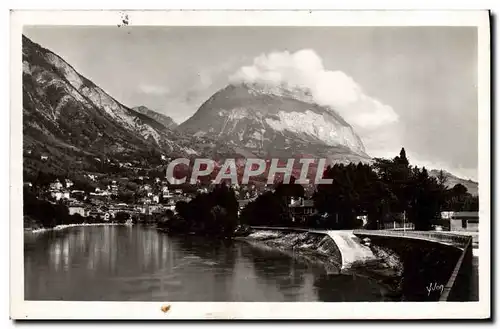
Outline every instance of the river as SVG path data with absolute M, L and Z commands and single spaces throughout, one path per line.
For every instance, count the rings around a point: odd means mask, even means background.
M 243 241 L 222 242 L 193 236 L 183 237 L 172 237 L 155 229 L 135 225 L 131 227 L 119 226 L 74 227 L 61 230 L 38 233 L 26 233 L 24 242 L 25 300 L 114 301 L 222 301 L 232 302 L 327 301 L 379 301 L 390 300 L 387 289 L 372 278 L 355 275 L 328 275 L 321 264 L 314 264 L 280 251 L 253 245 Z

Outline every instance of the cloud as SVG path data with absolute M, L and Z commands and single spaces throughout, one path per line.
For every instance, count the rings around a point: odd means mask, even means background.
M 370 129 L 356 129 L 356 133 L 360 136 L 366 149 L 368 154 L 373 157 L 377 157 L 392 158 L 399 154 L 401 147 L 405 146 L 404 133 L 404 127 L 398 121 L 393 123 L 385 124 L 377 129 L 374 128 Z
M 191 80 L 189 80 L 190 85 L 177 93 L 176 94 L 180 99 L 180 101 L 185 103 L 191 107 L 194 107 L 196 111 L 199 106 L 219 89 L 228 84 L 228 77 L 232 71 L 234 73 L 235 68 L 239 67 L 245 58 L 230 58 L 221 63 L 211 66 L 199 68 L 194 73 L 196 76 Z
M 146 94 L 155 95 L 164 95 L 169 93 L 170 91 L 168 87 L 164 86 L 148 84 L 139 84 L 139 89 L 142 93 Z
M 197 87 L 200 89 L 207 88 L 211 86 L 213 82 L 214 69 L 206 69 L 198 71 L 198 75 L 199 79 L 197 83 Z
M 364 94 L 362 88 L 351 77 L 340 71 L 331 71 L 324 68 L 322 60 L 313 49 L 305 49 L 292 53 L 286 51 L 263 54 L 255 58 L 251 66 L 243 66 L 235 74 L 230 77 L 230 82 L 260 83 L 273 86 L 282 86 L 286 88 L 299 88 L 309 91 L 314 101 L 320 105 L 331 107 L 336 111 L 348 122 L 356 128 L 371 130 L 398 121 L 398 116 L 392 107 Z

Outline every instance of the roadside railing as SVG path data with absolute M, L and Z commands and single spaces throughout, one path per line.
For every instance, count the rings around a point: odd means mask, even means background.
M 264 230 L 286 231 L 293 232 L 303 232 L 318 233 L 327 234 L 326 230 L 319 230 L 311 229 L 296 227 L 284 227 L 264 226 L 249 226 L 251 229 Z
M 415 239 L 428 240 L 435 242 L 454 245 L 459 248 L 464 249 L 472 238 L 471 236 L 446 233 L 431 231 L 422 231 L 380 230 L 354 230 L 353 232 L 355 235 L 372 236 L 403 237 Z
M 472 259 L 467 260 L 465 259 L 467 255 L 472 258 L 472 237 L 469 237 L 467 242 L 460 257 L 457 262 L 453 271 L 447 283 L 444 288 L 439 300 L 440 301 L 446 301 L 450 300 L 451 295 L 455 294 L 461 290 L 455 287 L 456 283 L 461 279 L 465 277 L 470 278 L 471 273 L 465 273 L 472 271 Z M 470 263 L 468 267 L 465 262 Z M 470 285 L 470 282 L 464 284 Z M 463 298 L 458 299 L 464 299 Z
M 460 301 L 468 300 L 470 297 L 470 280 L 472 273 L 472 260 L 473 238 L 471 235 L 458 234 L 438 232 L 416 231 L 406 231 L 358 230 L 353 230 L 355 235 L 363 237 L 397 237 L 430 241 L 438 243 L 450 245 L 461 250 L 461 253 L 451 273 L 440 297 L 438 301 L 451 301 L 455 300 Z
M 468 285 L 467 280 L 471 276 L 473 238 L 471 235 L 455 234 L 449 232 L 421 231 L 380 230 L 368 230 L 358 229 L 352 231 L 355 236 L 370 237 L 399 237 L 420 240 L 430 241 L 449 245 L 462 250 L 461 254 L 446 284 L 440 297 L 439 301 L 458 300 L 463 300 L 467 297 L 460 296 L 458 299 L 456 295 L 462 294 L 462 288 L 456 286 Z M 262 226 L 249 226 L 253 229 L 286 231 L 293 232 L 306 232 L 327 234 L 327 230 L 318 230 L 302 228 Z

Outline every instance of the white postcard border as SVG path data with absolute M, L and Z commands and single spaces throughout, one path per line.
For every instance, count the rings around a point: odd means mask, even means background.
M 490 48 L 489 19 L 487 11 L 76 11 L 11 11 L 10 93 L 11 97 L 10 188 L 10 316 L 15 319 L 457 319 L 476 318 L 489 318 L 491 310 L 490 291 L 491 286 L 490 267 L 491 244 L 490 237 L 491 218 L 490 207 L 490 145 L 491 141 L 490 120 Z M 24 277 L 22 199 L 22 65 L 21 35 L 23 25 L 120 25 L 124 14 L 128 14 L 129 26 L 169 25 L 174 26 L 358 26 L 478 26 L 478 95 L 479 155 L 478 160 L 480 209 L 479 266 L 479 302 L 440 303 L 436 302 L 415 303 L 407 302 L 331 303 L 320 302 L 304 303 L 231 303 L 155 302 L 70 302 L 48 301 L 24 301 Z M 170 310 L 165 313 L 160 310 L 163 305 L 171 305 Z

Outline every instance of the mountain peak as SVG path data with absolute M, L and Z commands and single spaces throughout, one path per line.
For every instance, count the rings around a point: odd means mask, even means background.
M 255 82 L 240 82 L 232 85 L 238 87 L 238 85 L 249 90 L 250 93 L 263 94 L 267 94 L 276 96 L 280 97 L 284 97 L 296 99 L 300 101 L 313 104 L 314 102 L 310 90 L 306 88 L 302 88 L 297 86 L 292 86 L 284 83 L 278 84 L 271 84 Z
M 331 108 L 319 105 L 313 102 L 306 90 L 283 85 L 277 86 L 271 86 L 255 83 L 238 83 L 228 85 L 211 96 L 198 110 L 193 116 L 179 126 L 179 130 L 198 135 L 213 136 L 239 146 L 250 150 L 254 153 L 263 155 L 288 154 L 298 155 L 315 153 L 310 151 L 316 149 L 316 153 L 333 155 L 342 154 L 342 158 L 347 160 L 349 154 L 354 156 L 356 163 L 360 158 L 368 159 L 362 142 L 353 129 L 342 117 Z
M 154 120 L 155 120 L 164 126 L 165 128 L 170 129 L 174 129 L 178 126 L 177 125 L 171 117 L 150 109 L 148 107 L 141 105 L 142 106 L 137 106 L 132 108 L 132 110 L 145 115 Z

